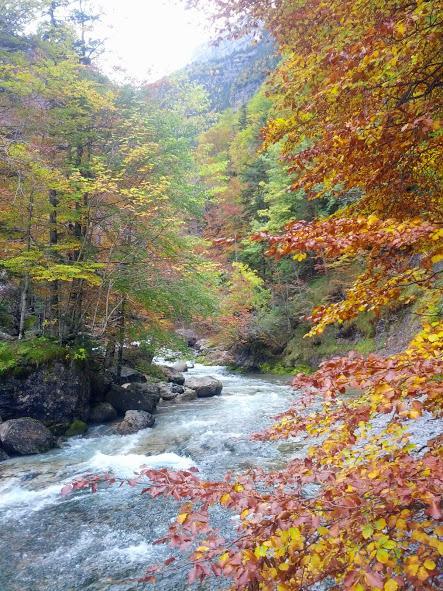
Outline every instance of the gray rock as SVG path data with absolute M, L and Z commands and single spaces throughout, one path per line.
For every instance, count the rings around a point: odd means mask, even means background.
M 15 338 L 11 335 L 2 331 L 0 331 L 0 340 L 3 341 L 13 341 L 14 339 Z
M 3 448 L 0 447 L 0 462 L 9 459 L 9 457 L 8 455 Z
M 194 347 L 196 344 L 198 340 L 198 335 L 191 329 L 177 329 L 177 334 L 183 338 L 189 347 Z
M 103 402 L 107 393 L 110 389 L 112 384 L 112 376 L 107 373 L 103 373 L 99 371 L 91 371 L 91 400 L 94 402 Z
M 139 431 L 143 429 L 153 427 L 155 423 L 155 418 L 148 412 L 140 410 L 130 410 L 125 413 L 124 419 L 116 426 L 116 431 L 122 435 L 132 434 Z
M 177 400 L 179 402 L 187 402 L 192 401 L 197 399 L 197 395 L 196 391 L 185 387 L 184 392 L 178 395 Z
M 158 385 L 161 398 L 165 401 L 170 401 L 174 399 L 178 396 L 178 393 L 174 391 L 172 387 L 174 385 L 165 383 L 163 383 L 158 384 Z
M 0 439 L 3 449 L 8 453 L 15 455 L 23 455 L 34 454 L 48 451 L 55 446 L 55 441 L 53 436 L 47 427 L 38 420 L 28 417 L 13 419 L 6 421 L 0 425 Z
M 185 391 L 185 387 L 177 384 L 172 384 L 171 387 L 172 392 L 179 394 L 183 394 Z
M 127 410 L 142 410 L 150 413 L 154 412 L 160 399 L 160 390 L 157 384 L 145 383 L 132 383 L 126 388 L 114 385 L 106 396 L 106 402 L 110 403 L 120 415 L 124 415 Z
M 147 382 L 146 376 L 140 372 L 128 366 L 123 366 L 121 369 L 121 373 L 120 378 L 117 378 L 117 369 L 113 368 L 110 372 L 113 379 L 117 384 L 135 383 L 143 383 Z
M 49 365 L 38 368 L 21 377 L 15 376 L 3 377 L 0 383 L 0 414 L 4 420 L 26 417 L 31 417 L 41 421 L 48 425 L 55 424 L 61 424 L 67 426 L 75 419 L 87 420 L 89 411 L 91 383 L 89 371 L 75 363 L 65 364 L 57 361 Z
M 208 376 L 209 377 L 192 377 L 186 380 L 185 386 L 196 392 L 198 398 L 203 398 L 210 397 L 221 394 L 223 386 L 222 382 L 212 377 Z
M 108 402 L 100 402 L 91 408 L 89 418 L 89 422 L 97 424 L 104 423 L 112 421 L 116 419 L 118 415 L 114 407 Z
M 182 385 L 186 382 L 183 373 L 179 372 L 173 368 L 168 366 L 159 365 L 158 367 L 160 368 L 167 381 L 180 385 Z

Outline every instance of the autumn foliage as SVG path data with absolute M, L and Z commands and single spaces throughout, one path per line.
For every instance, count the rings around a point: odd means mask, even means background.
M 310 336 L 318 334 L 330 323 L 342 323 L 369 309 L 377 314 L 383 309 L 417 302 L 423 328 L 401 352 L 387 356 L 350 353 L 347 357 L 325 360 L 314 375 L 296 375 L 293 386 L 301 392 L 296 406 L 278 417 L 270 429 L 254 437 L 269 440 L 307 436 L 318 439 L 305 456 L 292 461 L 282 470 L 228 474 L 223 482 L 202 481 L 195 472 L 143 471 L 139 480 L 149 479 L 145 492 L 153 496 L 168 495 L 184 503 L 165 540 L 191 556 L 190 583 L 212 576 L 226 576 L 235 590 L 286 591 L 316 589 L 319 582 L 331 589 L 368 590 L 431 590 L 441 588 L 441 558 L 443 554 L 441 437 L 425 436 L 423 446 L 415 445 L 412 434 L 426 429 L 441 416 L 443 340 L 441 313 L 442 208 L 441 191 L 441 132 L 438 117 L 441 106 L 441 2 L 427 1 L 289 0 L 270 2 L 248 0 L 220 1 L 215 4 L 232 29 L 264 22 L 278 40 L 283 61 L 272 76 L 270 96 L 286 115 L 270 121 L 263 132 L 266 144 L 283 141 L 285 158 L 296 177 L 293 188 L 305 190 L 307 198 L 321 197 L 327 189 L 344 198 L 342 208 L 332 216 L 308 222 L 295 219 L 278 236 L 260 232 L 255 238 L 268 243 L 268 256 L 302 259 L 312 255 L 321 266 L 356 261 L 362 271 L 342 300 L 312 310 Z M 239 517 L 234 537 L 227 540 L 211 527 L 209 509 L 218 504 Z M 350 202 L 344 197 L 357 188 L 359 197 Z M 153 567 L 143 580 L 152 581 L 157 571 Z M 177 561 L 171 556 L 166 567 Z

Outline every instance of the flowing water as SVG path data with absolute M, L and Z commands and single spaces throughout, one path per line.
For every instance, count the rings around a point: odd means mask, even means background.
M 120 477 L 130 477 L 141 465 L 182 469 L 196 465 L 204 478 L 218 479 L 229 469 L 237 470 L 252 466 L 276 467 L 297 453 L 297 445 L 255 442 L 249 441 L 249 435 L 270 423 L 270 418 L 293 402 L 295 394 L 283 379 L 243 376 L 227 372 L 224 368 L 196 365 L 187 375 L 211 375 L 222 380 L 224 385 L 222 396 L 178 404 L 170 404 L 159 407 L 155 427 L 127 436 L 114 435 L 111 426 L 101 426 L 91 429 L 86 437 L 71 439 L 61 448 L 45 454 L 12 459 L 0 464 L 0 591 L 133 591 L 141 587 L 128 579 L 142 575 L 146 566 L 167 556 L 167 548 L 151 543 L 164 534 L 170 521 L 176 514 L 176 505 L 168 499 L 153 499 L 141 494 L 139 489 L 126 486 L 101 489 L 95 495 L 85 491 L 64 498 L 59 494 L 62 486 L 81 474 L 109 471 Z M 156 583 L 155 588 L 163 591 L 189 589 L 183 574 L 171 575 Z M 211 583 L 204 589 L 216 589 L 218 584 Z

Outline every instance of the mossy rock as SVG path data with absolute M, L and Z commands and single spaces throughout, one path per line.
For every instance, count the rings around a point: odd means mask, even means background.
M 83 421 L 78 419 L 75 419 L 70 425 L 66 431 L 65 434 L 66 437 L 71 437 L 81 435 L 87 432 L 88 428 L 88 424 Z

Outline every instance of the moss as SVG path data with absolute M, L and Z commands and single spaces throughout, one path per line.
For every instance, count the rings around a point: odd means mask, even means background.
M 37 338 L 14 342 L 0 343 L 0 375 L 13 374 L 20 374 L 28 367 L 37 367 L 41 365 L 57 359 L 65 359 L 68 354 L 68 349 L 59 345 L 57 342 L 47 338 L 41 337 Z
M 165 377 L 163 372 L 160 367 L 147 361 L 139 360 L 135 365 L 135 369 L 140 372 L 147 376 L 156 380 L 164 380 Z
M 363 338 L 354 346 L 354 350 L 362 354 L 368 354 L 374 352 L 376 349 L 376 343 L 374 338 Z
M 85 433 L 88 429 L 88 425 L 83 421 L 78 419 L 75 419 L 70 425 L 66 431 L 65 434 L 66 437 L 71 437 L 81 435 Z

